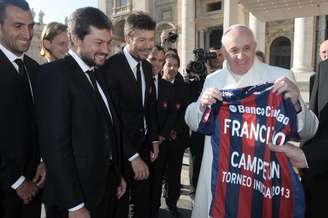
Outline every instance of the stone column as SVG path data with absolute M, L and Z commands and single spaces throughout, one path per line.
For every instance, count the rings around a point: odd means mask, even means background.
M 309 90 L 309 78 L 312 73 L 314 69 L 313 65 L 314 59 L 314 53 L 315 39 L 314 35 L 315 31 L 314 29 L 315 25 L 315 21 L 314 17 L 305 17 L 301 18 L 295 18 L 294 23 L 294 34 L 293 57 L 293 64 L 292 70 L 295 76 L 303 98 L 307 102 L 309 98 L 308 96 Z
M 266 23 L 261 21 L 255 17 L 252 13 L 249 13 L 249 26 L 252 30 L 254 34 L 255 38 L 257 42 L 257 50 L 259 50 L 265 53 L 265 39 Z
M 193 52 L 192 52 L 196 45 L 195 40 L 195 33 L 196 35 L 195 26 L 195 0 L 180 0 L 181 14 L 181 65 L 181 69 L 185 69 L 186 65 L 189 61 L 193 59 Z
M 149 1 L 150 0 L 133 0 L 133 6 L 134 10 L 147 12 L 148 13 L 150 12 Z
M 301 18 L 295 18 L 294 23 L 294 38 L 293 65 L 292 69 L 295 74 L 307 74 L 313 72 L 313 59 L 314 61 L 313 54 L 315 41 L 314 32 L 315 22 L 314 17 L 305 17 Z
M 202 29 L 203 30 L 199 30 L 198 33 L 198 47 L 201 48 L 205 48 L 205 37 L 206 31 Z
M 248 14 L 246 14 L 244 9 L 243 5 L 239 4 L 237 0 L 225 0 L 223 1 L 224 7 L 224 12 L 223 27 L 223 31 L 224 31 L 230 26 L 234 24 L 241 24 L 248 25 Z

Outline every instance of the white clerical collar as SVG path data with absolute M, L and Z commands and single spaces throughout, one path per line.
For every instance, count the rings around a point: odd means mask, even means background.
M 15 55 L 15 54 L 6 48 L 0 43 L 0 49 L 5 55 L 9 60 L 10 62 L 14 62 L 17 59 L 23 59 L 24 54 L 23 54 L 20 56 Z
M 72 56 L 73 58 L 77 63 L 84 73 L 89 70 L 93 68 L 89 66 L 78 56 L 78 55 L 74 50 L 70 49 L 69 48 L 68 54 Z

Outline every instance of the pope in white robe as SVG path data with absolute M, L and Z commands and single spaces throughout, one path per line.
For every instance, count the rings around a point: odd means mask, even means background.
M 213 95 L 213 88 L 220 90 L 239 88 L 269 82 L 281 83 L 276 85 L 278 91 L 284 91 L 283 86 L 292 85 L 287 82 L 291 81 L 296 88 L 296 83 L 293 74 L 290 70 L 272 66 L 261 62 L 255 57 L 256 45 L 253 35 L 247 27 L 240 25 L 234 25 L 225 32 L 223 37 L 231 37 L 222 41 L 225 52 L 226 60 L 222 69 L 215 72 L 207 77 L 204 84 L 202 93 L 197 101 L 189 105 L 186 111 L 185 116 L 186 122 L 193 131 L 197 131 L 200 122 L 202 117 L 204 107 L 221 99 L 216 99 L 217 93 Z M 210 136 L 206 136 L 205 141 L 203 157 L 199 177 L 192 214 L 192 218 L 203 218 L 210 217 L 209 212 L 212 199 L 211 188 L 211 173 L 213 159 Z M 318 120 L 312 111 L 308 110 L 299 94 L 296 100 L 299 105 L 300 109 L 297 115 L 298 128 L 298 132 L 302 140 L 306 140 L 313 137 L 318 127 Z M 292 94 L 285 97 L 295 98 L 294 93 Z M 249 37 L 250 40 L 240 40 Z M 249 61 L 249 67 L 247 67 L 247 61 Z M 254 40 L 255 45 L 252 44 L 252 40 Z

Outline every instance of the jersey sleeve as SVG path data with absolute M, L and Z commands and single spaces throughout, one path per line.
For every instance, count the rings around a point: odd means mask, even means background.
M 204 112 L 202 116 L 202 118 L 199 124 L 199 126 L 197 132 L 207 135 L 211 135 L 214 133 L 216 116 L 215 116 L 217 109 L 217 104 L 215 104 L 210 107 L 207 107 Z

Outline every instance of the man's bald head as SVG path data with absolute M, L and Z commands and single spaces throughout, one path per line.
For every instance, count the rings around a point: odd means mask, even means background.
M 244 25 L 238 24 L 234 24 L 236 25 L 231 25 L 223 34 L 221 41 L 223 48 L 227 42 L 227 41 L 231 39 L 231 34 L 236 34 L 236 32 L 242 32 L 246 35 L 256 44 L 256 41 L 253 33 L 251 29 L 248 27 Z
M 225 57 L 231 70 L 233 73 L 242 75 L 248 72 L 252 66 L 255 58 L 256 50 L 256 42 L 252 30 L 247 27 L 243 25 L 237 24 L 238 25 L 233 25 L 226 30 L 223 35 L 221 40 L 224 51 Z
M 328 58 L 328 40 L 323 41 L 320 45 L 320 57 L 322 61 L 327 60 Z

